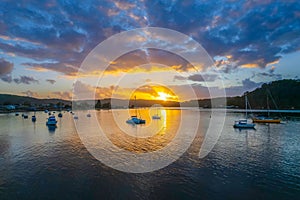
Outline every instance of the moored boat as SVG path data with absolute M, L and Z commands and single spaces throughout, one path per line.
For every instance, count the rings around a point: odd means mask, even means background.
M 277 118 L 274 118 L 262 116 L 256 116 L 258 117 L 253 117 L 252 119 L 254 124 L 255 123 L 281 123 L 281 119 Z
M 51 126 L 55 126 L 57 124 L 57 120 L 56 120 L 55 116 L 50 116 L 47 121 L 46 124 L 46 125 Z
M 156 114 L 152 116 L 152 119 L 161 119 L 161 117 L 157 114 Z
M 247 117 L 248 115 L 248 103 L 250 108 L 250 105 L 248 101 L 247 92 L 245 95 L 245 117 L 246 115 L 245 119 L 241 119 L 236 121 L 235 122 L 233 126 L 234 128 L 245 129 L 253 129 L 255 126 L 256 125 L 252 123 L 248 123 Z
M 152 116 L 152 119 L 156 120 L 161 119 L 161 117 L 158 113 L 158 108 L 156 108 L 156 114 Z
M 241 119 L 234 122 L 236 123 L 232 126 L 235 128 L 251 129 L 254 129 L 255 128 L 255 124 L 251 123 L 248 123 L 247 119 Z
M 267 102 L 268 116 L 264 116 L 262 115 L 253 117 L 252 119 L 254 123 L 281 123 L 281 119 L 280 118 L 276 118 L 270 117 L 270 112 L 269 99 L 267 95 Z M 277 106 L 274 100 L 273 99 L 274 104 L 276 107 L 277 109 Z M 272 94 L 269 91 L 270 95 Z
M 130 119 L 126 120 L 126 123 L 131 124 L 145 124 L 146 122 L 147 121 L 141 118 L 138 118 L 137 113 L 137 109 L 135 109 L 135 111 L 136 115 L 132 116 L 131 117 Z M 136 95 L 135 97 L 135 104 L 136 102 Z
M 36 116 L 34 114 L 32 117 L 32 122 L 35 122 L 36 120 Z
M 129 124 L 145 124 L 146 122 L 147 121 L 140 118 L 137 117 L 137 116 L 131 116 L 131 119 L 129 119 L 125 122 Z

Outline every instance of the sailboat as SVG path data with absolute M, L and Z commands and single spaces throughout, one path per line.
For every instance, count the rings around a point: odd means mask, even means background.
M 277 118 L 274 118 L 270 117 L 270 114 L 269 99 L 267 95 L 267 102 L 268 116 L 260 115 L 252 118 L 253 122 L 256 123 L 281 123 L 281 119 Z
M 158 115 L 158 108 L 156 108 L 156 114 L 152 116 L 152 119 L 161 119 L 161 117 L 162 116 Z
M 235 122 L 233 126 L 234 128 L 245 129 L 253 129 L 255 126 L 256 125 L 252 123 L 248 123 L 247 117 L 248 115 L 248 103 L 249 105 L 247 94 L 245 94 L 245 105 L 246 115 L 245 119 L 241 119 L 236 121 Z
M 138 118 L 137 113 L 137 109 L 135 109 L 135 111 L 136 115 L 132 116 L 131 115 L 131 119 L 126 120 L 126 123 L 131 124 L 145 124 L 146 122 L 147 121 L 141 118 Z M 136 104 L 136 95 L 135 97 L 135 106 Z
M 49 117 L 46 123 L 47 126 L 56 126 L 57 122 L 57 121 L 54 115 L 53 115 Z

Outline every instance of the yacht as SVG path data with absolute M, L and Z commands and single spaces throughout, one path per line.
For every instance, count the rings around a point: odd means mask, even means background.
M 51 126 L 55 126 L 57 124 L 57 120 L 56 120 L 55 116 L 51 116 L 48 118 L 48 122 L 47 120 L 46 125 Z
M 250 107 L 250 105 L 248 101 L 248 98 L 246 93 L 245 96 L 245 108 L 246 114 L 245 119 L 240 119 L 236 121 L 235 122 L 233 126 L 235 128 L 246 129 L 250 129 L 248 128 L 253 129 L 255 126 L 256 125 L 252 123 L 248 123 L 247 117 L 248 115 L 248 103 L 249 105 Z

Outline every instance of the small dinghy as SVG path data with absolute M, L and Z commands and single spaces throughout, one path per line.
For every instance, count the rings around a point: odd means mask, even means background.
M 36 116 L 34 114 L 31 119 L 32 119 L 32 122 L 36 122 Z

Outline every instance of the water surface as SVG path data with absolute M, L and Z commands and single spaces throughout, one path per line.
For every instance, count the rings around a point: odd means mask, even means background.
M 164 168 L 153 172 L 141 174 L 130 174 L 111 169 L 94 158 L 86 149 L 79 138 L 74 126 L 73 116 L 69 113 L 64 113 L 63 118 L 58 118 L 58 124 L 56 129 L 48 129 L 45 124 L 48 115 L 40 111 L 36 114 L 37 120 L 34 124 L 30 118 L 33 113 L 29 113 L 29 120 L 13 114 L 0 114 L 0 199 L 160 199 L 296 199 L 300 197 L 300 121 L 290 121 L 285 124 L 257 125 L 255 130 L 236 130 L 232 128 L 233 121 L 243 116 L 242 114 L 228 113 L 222 134 L 212 152 L 205 159 L 200 159 L 198 155 L 210 118 L 210 113 L 187 110 L 163 110 L 164 119 L 152 123 L 146 111 L 141 112 L 147 119 L 147 126 L 156 130 L 157 135 L 149 141 L 147 133 L 140 127 L 133 127 L 124 123 L 127 118 L 125 111 L 119 110 L 118 119 L 123 123 L 120 130 L 112 120 L 112 111 L 100 111 L 96 113 L 97 118 L 110 132 L 109 138 L 117 145 L 127 150 L 142 153 L 162 148 L 172 140 L 181 118 L 179 116 L 192 118 L 200 115 L 200 124 L 195 140 L 187 152 L 182 155 L 179 160 Z M 86 125 L 86 133 L 93 132 L 95 127 Z M 134 140 L 134 133 L 143 136 L 140 140 Z M 133 135 L 123 134 L 122 129 L 130 130 Z M 78 121 L 89 122 L 81 117 Z

